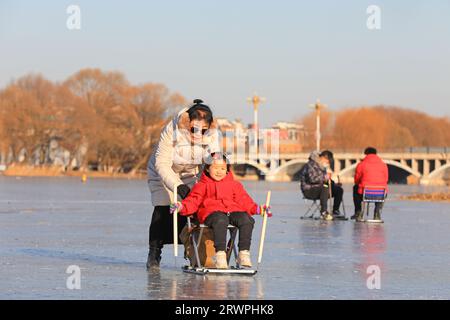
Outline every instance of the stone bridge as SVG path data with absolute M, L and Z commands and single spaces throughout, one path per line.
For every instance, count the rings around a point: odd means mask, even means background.
M 450 148 L 442 148 L 433 152 L 429 150 L 404 152 L 393 152 L 379 153 L 379 155 L 389 167 L 390 182 L 399 183 L 407 183 L 412 184 L 419 183 L 425 185 L 431 184 L 436 185 L 442 185 L 450 182 Z M 303 165 L 308 161 L 309 153 L 299 153 L 295 154 L 281 154 L 275 159 L 260 157 L 259 158 L 247 156 L 239 160 L 235 160 L 235 164 L 245 165 L 249 169 L 254 171 L 263 179 L 270 181 L 287 181 L 298 180 L 298 174 Z M 337 152 L 333 154 L 335 159 L 334 168 L 334 176 L 335 180 L 339 175 L 341 182 L 352 182 L 354 173 L 357 163 L 364 158 L 364 154 L 358 153 Z

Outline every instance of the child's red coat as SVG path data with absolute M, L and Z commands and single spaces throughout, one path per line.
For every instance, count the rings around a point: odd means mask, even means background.
M 209 177 L 203 172 L 199 182 L 195 184 L 188 196 L 182 202 L 182 207 L 179 214 L 187 216 L 197 212 L 197 217 L 200 223 L 204 223 L 208 215 L 216 211 L 228 213 L 235 212 L 246 212 L 250 215 L 256 214 L 258 206 L 247 193 L 240 182 L 234 180 L 232 173 L 230 172 L 220 181 L 216 181 Z

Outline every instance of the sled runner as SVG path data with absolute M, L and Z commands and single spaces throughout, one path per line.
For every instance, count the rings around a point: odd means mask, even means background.
M 215 274 L 226 275 L 246 275 L 251 276 L 255 275 L 258 271 L 251 269 L 247 269 L 232 267 L 229 268 L 231 269 L 221 269 L 207 268 L 203 268 L 187 266 L 183 266 L 182 268 L 183 272 L 188 273 L 199 275 Z
M 228 225 L 229 237 L 226 250 L 227 258 L 227 263 L 229 266 L 232 255 L 234 257 L 235 265 L 231 266 L 227 269 L 219 269 L 215 268 L 212 258 L 215 252 L 213 247 L 213 243 L 208 245 L 206 242 L 211 240 L 204 236 L 211 229 L 201 223 L 197 225 L 192 222 L 191 217 L 188 217 L 188 223 L 187 227 L 189 232 L 186 249 L 186 258 L 190 261 L 190 265 L 182 267 L 183 272 L 201 275 L 212 274 L 254 275 L 258 272 L 256 270 L 243 268 L 238 264 L 236 242 L 236 236 L 238 231 L 236 227 L 232 225 Z M 213 251 L 211 255 L 211 247 Z
M 314 220 L 329 221 L 331 222 L 336 221 L 345 221 L 349 220 L 348 217 L 340 216 L 333 216 L 333 219 L 332 220 L 328 220 L 324 219 L 320 216 L 318 217 L 314 217 Z
M 345 216 L 333 216 L 333 221 L 345 221 L 349 220 L 349 218 Z

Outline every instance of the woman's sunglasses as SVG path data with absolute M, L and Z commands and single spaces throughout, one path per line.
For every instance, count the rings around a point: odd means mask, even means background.
M 204 135 L 205 135 L 205 133 L 209 130 L 207 129 L 202 129 L 195 127 L 191 127 L 190 129 L 191 133 L 195 134 L 196 133 L 200 132 L 201 130 L 201 134 Z

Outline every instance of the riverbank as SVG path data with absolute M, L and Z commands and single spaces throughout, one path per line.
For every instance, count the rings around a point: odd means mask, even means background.
M 101 178 L 134 179 L 146 179 L 147 177 L 145 172 L 130 174 L 132 173 L 114 173 L 98 171 L 65 171 L 61 167 L 51 166 L 43 166 L 39 167 L 33 166 L 10 166 L 5 170 L 0 172 L 0 175 L 18 177 L 80 177 L 80 180 L 84 175 L 87 178 Z M 235 180 L 250 181 L 258 181 L 258 176 L 254 175 L 250 175 L 243 177 L 235 174 Z
M 0 176 L 27 177 L 76 177 L 83 178 L 84 174 L 88 178 L 138 179 L 146 179 L 147 175 L 145 171 L 142 170 L 136 173 L 122 173 L 98 171 L 64 171 L 63 167 L 51 166 L 33 166 L 13 165 L 6 168 L 6 170 L 0 171 Z M 421 194 L 406 196 L 402 200 L 442 201 L 450 201 L 449 192 L 443 195 L 438 193 L 429 195 Z M 249 174 L 242 176 L 232 171 L 236 180 L 243 181 L 260 181 L 259 175 Z M 344 184 L 353 184 L 353 178 L 341 178 L 340 181 Z M 407 185 L 419 185 L 419 182 L 407 180 Z M 446 181 L 445 184 L 437 183 L 437 186 L 445 185 L 450 186 L 450 181 Z M 287 179 L 285 180 L 275 180 L 278 182 L 291 182 Z M 427 185 L 432 185 L 434 184 L 428 183 Z
M 439 201 L 450 202 L 450 192 L 434 192 L 436 193 L 420 194 L 412 194 L 414 195 L 401 196 L 400 199 L 404 200 L 425 201 Z
M 64 171 L 61 167 L 49 166 L 36 167 L 34 166 L 10 166 L 4 171 L 0 173 L 5 176 L 28 177 L 80 177 L 80 180 L 84 175 L 87 178 L 107 178 L 130 179 L 142 179 L 146 178 L 146 173 L 137 173 L 133 174 L 125 173 L 115 173 L 96 171 Z

